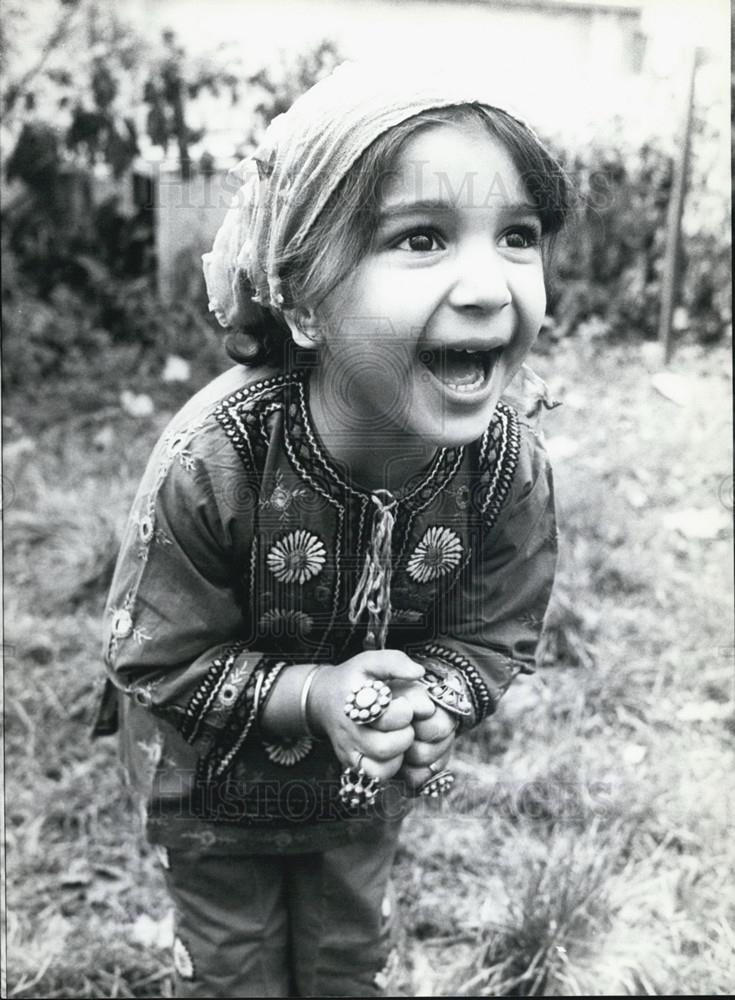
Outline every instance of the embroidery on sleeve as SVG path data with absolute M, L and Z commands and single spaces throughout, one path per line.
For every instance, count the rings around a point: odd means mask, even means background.
M 224 701 L 220 700 L 220 711 L 226 706 L 230 706 L 235 704 L 247 679 L 247 659 L 240 664 L 239 672 L 232 677 L 234 666 L 239 655 L 245 648 L 245 643 L 237 643 L 230 647 L 223 655 L 216 657 L 204 678 L 190 699 L 184 710 L 184 720 L 179 726 L 182 735 L 187 742 L 193 743 L 200 734 L 201 728 L 218 699 L 224 694 Z
M 307 496 L 307 491 L 300 487 L 296 487 L 289 489 L 283 485 L 283 475 L 282 470 L 276 470 L 275 485 L 269 497 L 265 497 L 260 500 L 260 506 L 265 509 L 271 508 L 279 513 L 281 521 L 285 518 L 293 501 L 298 497 Z
M 131 589 L 126 594 L 121 607 L 111 606 L 107 612 L 112 615 L 112 620 L 108 645 L 107 656 L 108 662 L 112 662 L 114 656 L 121 642 L 131 637 L 138 643 L 151 639 L 149 635 L 143 631 L 141 627 L 136 625 L 133 619 L 132 610 L 135 599 L 135 590 Z
M 172 431 L 163 439 L 163 453 L 158 464 L 153 487 L 145 497 L 140 507 L 131 514 L 130 523 L 135 527 L 139 546 L 137 553 L 140 564 L 137 570 L 135 582 L 126 594 L 122 606 L 109 608 L 113 618 L 107 652 L 107 663 L 112 662 L 121 641 L 131 638 L 138 644 L 151 640 L 152 636 L 141 625 L 134 622 L 134 611 L 138 590 L 153 543 L 170 546 L 173 542 L 156 523 L 156 505 L 159 492 L 174 461 L 178 458 L 189 472 L 193 470 L 193 460 L 187 448 L 197 431 L 203 427 L 212 409 L 210 404 L 192 421 L 179 431 Z M 132 688 L 137 697 L 143 688 Z

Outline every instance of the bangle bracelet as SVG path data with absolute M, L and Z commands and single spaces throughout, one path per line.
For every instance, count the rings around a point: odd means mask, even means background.
M 259 719 L 261 693 L 265 675 L 265 671 L 261 669 L 257 673 L 254 690 L 253 701 L 253 706 L 256 725 Z
M 321 665 L 315 665 L 308 674 L 305 680 L 301 691 L 300 702 L 300 715 L 301 727 L 310 738 L 316 738 L 312 730 L 308 720 L 308 698 L 311 686 L 316 675 Z

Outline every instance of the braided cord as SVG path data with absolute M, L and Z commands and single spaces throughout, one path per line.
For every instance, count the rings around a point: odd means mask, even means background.
M 373 518 L 371 537 L 362 572 L 351 601 L 349 611 L 350 623 L 356 624 L 367 609 L 368 615 L 368 629 L 363 644 L 365 649 L 384 649 L 391 614 L 390 589 L 392 569 L 392 532 L 395 521 L 396 500 L 388 490 L 377 490 L 370 496 L 376 507 Z

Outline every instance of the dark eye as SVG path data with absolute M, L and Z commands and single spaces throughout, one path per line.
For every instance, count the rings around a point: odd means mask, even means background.
M 538 246 L 541 239 L 540 229 L 532 226 L 518 226 L 509 230 L 504 234 L 503 239 L 507 247 L 515 250 L 526 249 Z
M 432 252 L 443 248 L 443 244 L 435 232 L 428 230 L 417 230 L 404 237 L 397 245 L 398 248 L 408 250 L 415 253 L 423 253 Z

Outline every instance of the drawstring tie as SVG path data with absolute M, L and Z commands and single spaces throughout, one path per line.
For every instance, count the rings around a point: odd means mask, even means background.
M 349 621 L 355 625 L 367 609 L 369 617 L 367 633 L 363 642 L 363 649 L 383 649 L 391 616 L 390 589 L 392 566 L 391 542 L 395 518 L 393 513 L 398 502 L 388 490 L 377 490 L 370 496 L 377 509 L 374 513 L 371 537 L 362 572 L 351 601 L 349 611 Z

